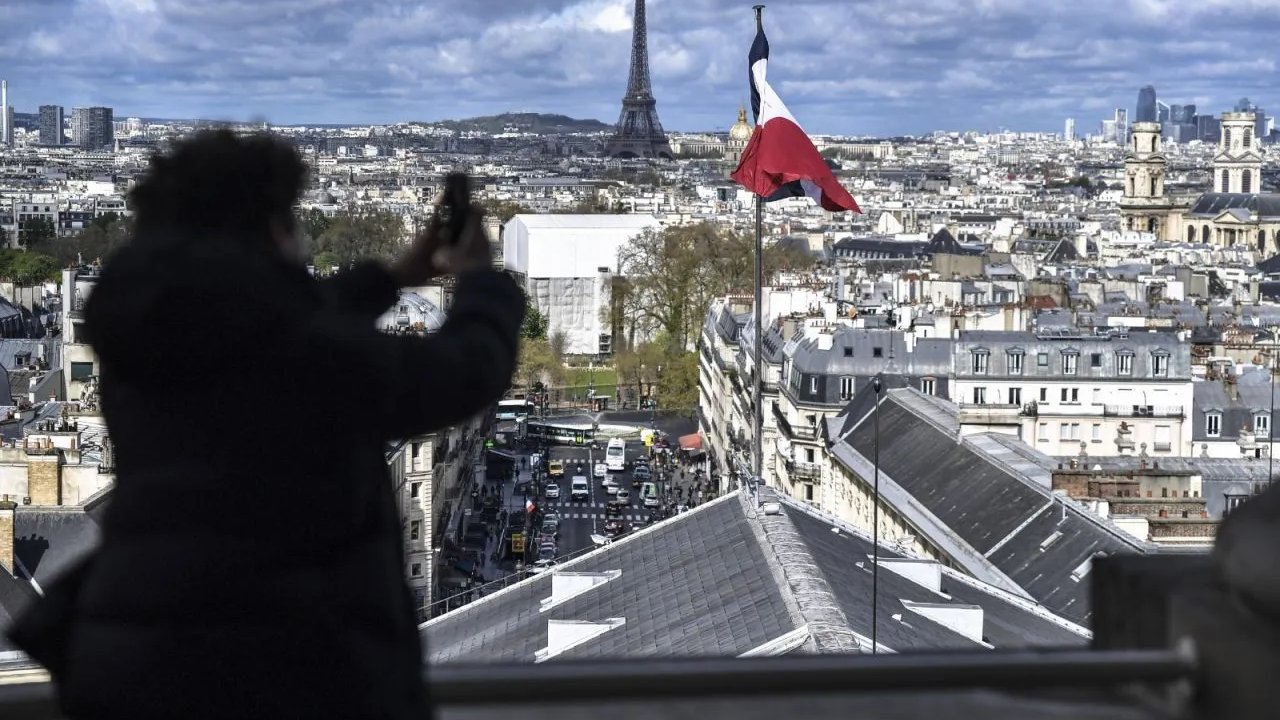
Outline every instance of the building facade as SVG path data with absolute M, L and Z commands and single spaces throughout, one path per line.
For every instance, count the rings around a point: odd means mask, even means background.
M 94 106 L 94 107 L 73 108 L 72 121 L 72 142 L 80 148 L 88 150 L 110 150 L 114 143 L 114 132 L 113 109 L 109 107 Z
M 56 105 L 41 105 L 39 109 L 39 143 L 43 146 L 63 146 L 64 111 L 62 106 Z
M 993 432 L 1015 435 L 1041 452 L 1052 456 L 1149 454 L 1174 457 L 1191 455 L 1191 425 L 1187 416 L 1192 400 L 1190 344 L 1169 333 L 1112 333 L 1092 336 L 1070 329 L 1046 329 L 1040 332 L 973 331 L 960 333 L 954 351 L 954 393 L 962 434 Z

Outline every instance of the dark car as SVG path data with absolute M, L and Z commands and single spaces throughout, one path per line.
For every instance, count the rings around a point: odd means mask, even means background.
M 605 512 L 606 518 L 620 517 L 622 513 L 622 506 L 612 503 L 606 505 Z
M 610 519 L 604 525 L 603 534 L 607 537 L 614 538 L 625 532 L 625 525 L 621 519 Z

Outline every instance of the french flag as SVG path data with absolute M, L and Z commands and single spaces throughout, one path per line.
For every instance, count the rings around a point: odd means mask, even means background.
M 525 509 L 526 513 L 532 513 L 535 508 L 535 504 L 531 498 L 526 498 L 526 504 Z
M 762 25 L 758 25 L 757 33 L 749 54 L 752 111 L 756 121 L 756 128 L 742 155 L 738 168 L 731 175 L 732 179 L 767 202 L 790 197 L 809 196 L 829 212 L 862 212 L 848 192 L 843 188 L 804 131 L 768 83 L 766 77 L 769 47 Z

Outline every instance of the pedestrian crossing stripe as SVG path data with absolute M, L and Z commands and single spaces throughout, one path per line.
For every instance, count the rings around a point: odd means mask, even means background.
M 624 514 L 614 518 L 610 518 L 601 513 L 561 513 L 561 519 L 617 519 L 625 521 L 635 522 L 647 520 L 648 515 L 634 514 Z

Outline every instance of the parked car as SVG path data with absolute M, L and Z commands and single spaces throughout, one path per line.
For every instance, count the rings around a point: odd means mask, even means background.
M 560 499 L 560 486 L 556 483 L 548 483 L 545 489 L 545 497 L 548 499 Z
M 540 526 L 539 531 L 540 535 L 549 535 L 554 538 L 559 535 L 559 526 L 558 521 L 555 521 L 544 518 Z

